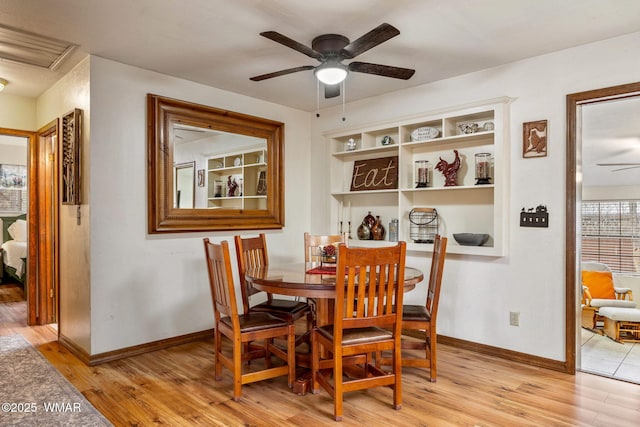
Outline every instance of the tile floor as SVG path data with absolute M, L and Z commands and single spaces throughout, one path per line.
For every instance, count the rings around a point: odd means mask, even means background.
M 640 384 L 640 343 L 619 343 L 607 337 L 583 328 L 582 331 L 582 351 L 581 355 L 582 359 L 582 371 Z

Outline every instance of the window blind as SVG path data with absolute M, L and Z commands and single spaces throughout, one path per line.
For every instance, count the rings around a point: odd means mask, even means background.
M 628 201 L 590 201 L 582 203 L 582 261 L 593 261 L 607 264 L 613 272 L 626 273 L 640 273 L 640 201 L 630 200 Z

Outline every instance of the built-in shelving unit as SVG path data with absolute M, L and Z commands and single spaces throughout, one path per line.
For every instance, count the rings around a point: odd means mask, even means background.
M 207 199 L 209 208 L 244 209 L 266 209 L 266 173 L 267 167 L 266 160 L 266 149 L 251 149 L 245 151 L 230 153 L 226 153 L 222 156 L 211 157 L 207 159 Z M 233 195 L 229 195 L 229 184 L 235 182 L 236 187 Z
M 343 219 L 343 231 L 348 231 L 347 223 L 351 221 L 351 233 L 355 245 L 378 245 L 377 241 L 357 240 L 356 230 L 369 211 L 380 217 L 386 228 L 392 218 L 399 218 L 399 239 L 407 242 L 409 251 L 430 251 L 433 245 L 426 243 L 414 243 L 410 238 L 411 223 L 408 215 L 414 207 L 432 207 L 438 211 L 438 233 L 449 238 L 448 253 L 488 256 L 505 256 L 507 252 L 509 215 L 505 213 L 508 208 L 509 149 L 506 139 L 508 132 L 509 97 L 487 101 L 396 120 L 385 124 L 345 130 L 325 135 L 330 146 L 331 166 L 332 223 L 338 232 L 339 220 Z M 350 191 L 354 162 L 398 155 L 398 189 Z M 433 168 L 441 158 L 451 163 L 455 159 L 453 150 L 457 150 L 461 159 L 456 186 L 445 186 L 444 175 Z M 476 185 L 475 160 L 476 153 L 491 153 L 491 183 Z M 453 238 L 453 234 L 462 232 L 485 233 L 491 236 L 483 246 L 461 246 Z M 417 160 L 428 160 L 431 166 L 430 187 L 416 188 L 414 165 Z M 412 132 L 425 127 L 438 129 L 438 137 L 422 140 L 412 140 Z M 462 132 L 459 125 L 477 123 L 477 130 L 471 133 Z M 347 150 L 347 144 L 350 139 L 356 140 L 356 149 Z M 393 144 L 381 145 L 385 136 L 392 138 Z

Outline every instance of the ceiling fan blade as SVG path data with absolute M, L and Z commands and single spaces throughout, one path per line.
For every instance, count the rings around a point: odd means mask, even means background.
M 324 85 L 325 94 L 325 98 L 331 98 L 336 97 L 340 95 L 340 84 L 337 84 L 333 85 Z
M 632 165 L 634 166 L 630 166 L 616 169 L 611 170 L 610 172 L 615 172 L 625 170 L 637 168 L 640 168 L 640 165 Z
M 618 162 L 614 163 L 597 163 L 597 166 L 640 166 L 640 163 L 636 162 L 627 163 L 623 162 Z
M 356 61 L 349 64 L 348 67 L 350 71 L 365 73 L 406 80 L 410 79 L 416 70 L 398 67 L 382 65 Z
M 400 34 L 398 29 L 387 23 L 383 23 L 369 32 L 344 47 L 341 52 L 341 57 L 348 59 L 353 58 L 382 43 Z
M 281 44 L 297 51 L 315 59 L 319 60 L 323 60 L 323 55 L 307 46 L 304 45 L 292 39 L 277 32 L 273 31 L 261 32 L 260 35 Z
M 297 72 L 302 71 L 310 70 L 316 68 L 310 65 L 308 66 L 303 66 L 282 70 L 257 76 L 251 77 L 250 80 L 255 81 L 260 81 L 271 78 L 289 74 Z

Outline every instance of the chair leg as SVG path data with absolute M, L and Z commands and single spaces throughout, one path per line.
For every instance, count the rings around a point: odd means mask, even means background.
M 398 410 L 402 408 L 402 388 L 401 384 L 402 370 L 402 359 L 401 346 L 398 341 L 393 352 L 393 371 L 395 378 L 395 382 L 393 390 L 394 409 Z
M 312 394 L 317 394 L 320 392 L 319 387 L 319 383 L 317 379 L 317 374 L 319 369 L 320 351 L 316 337 L 315 331 L 312 331 L 311 336 L 311 343 L 312 363 L 311 378 L 312 382 L 311 387 Z
M 596 325 L 596 309 L 591 307 L 583 307 L 581 315 L 581 327 L 588 329 L 595 329 Z
M 333 373 L 334 377 L 334 416 L 336 421 L 341 421 L 343 414 L 343 372 L 342 353 L 340 350 L 339 354 L 333 354 L 334 362 L 334 369 Z
M 269 370 L 272 366 L 271 353 L 270 348 L 273 344 L 273 338 L 269 338 L 264 340 L 264 344 L 265 354 L 264 359 L 265 357 L 265 367 Z
M 242 374 L 242 347 L 240 342 L 235 341 L 233 344 L 233 370 L 234 392 L 233 400 L 238 402 L 241 396 Z
M 218 381 L 222 379 L 222 363 L 221 358 L 222 344 L 221 339 L 222 341 L 222 336 L 217 327 L 216 327 L 214 335 L 214 362 L 215 366 L 214 371 L 215 379 Z
M 296 360 L 295 346 L 296 342 L 295 333 L 295 328 L 292 323 L 289 328 L 288 342 L 287 357 L 287 361 L 289 370 L 288 375 L 288 387 L 293 389 L 293 384 L 295 380 Z
M 315 314 L 312 310 L 307 316 L 307 330 L 311 330 L 312 328 L 316 326 L 315 315 Z
M 429 373 L 431 382 L 436 382 L 437 372 L 436 364 L 437 360 L 437 336 L 433 327 L 432 329 L 428 340 L 426 352 L 427 352 L 427 357 L 429 361 Z

